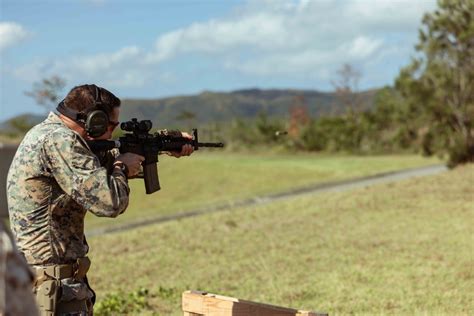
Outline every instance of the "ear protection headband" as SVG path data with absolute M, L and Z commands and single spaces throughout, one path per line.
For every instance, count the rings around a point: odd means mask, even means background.
M 93 106 L 90 112 L 87 114 L 83 112 L 73 110 L 65 106 L 64 100 L 60 102 L 57 108 L 57 111 L 75 121 L 84 125 L 87 135 L 93 138 L 101 137 L 107 130 L 109 123 L 109 118 L 106 112 L 102 109 L 103 105 L 100 94 L 100 88 L 94 85 L 95 89 L 95 96 Z

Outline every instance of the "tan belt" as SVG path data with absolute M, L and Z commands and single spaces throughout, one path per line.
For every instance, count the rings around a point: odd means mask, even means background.
M 80 280 L 84 278 L 89 269 L 91 262 L 88 257 L 83 257 L 77 259 L 76 263 L 70 264 L 59 265 L 37 266 L 31 266 L 36 276 L 35 286 L 38 286 L 45 281 L 51 279 L 59 280 L 69 278 L 73 278 L 76 280 Z

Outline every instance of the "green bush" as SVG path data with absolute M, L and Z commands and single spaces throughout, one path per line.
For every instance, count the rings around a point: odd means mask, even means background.
M 104 299 L 95 304 L 94 309 L 94 314 L 100 316 L 118 315 L 131 314 L 135 314 L 145 309 L 150 307 L 148 303 L 150 296 L 148 289 L 142 288 L 129 293 L 119 292 L 107 294 Z
M 448 148 L 449 161 L 448 159 L 448 167 L 452 168 L 459 164 L 468 163 L 474 163 L 474 146 L 470 146 L 463 137 L 454 138 L 453 144 Z

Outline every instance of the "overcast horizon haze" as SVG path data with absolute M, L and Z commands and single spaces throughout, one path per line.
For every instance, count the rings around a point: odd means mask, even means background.
M 0 103 L 0 121 L 25 113 L 41 114 L 45 110 L 23 93 L 32 89 L 33 83 L 56 74 L 67 81 L 63 96 L 74 86 L 86 83 L 95 83 L 108 89 L 121 98 L 159 98 L 177 95 L 187 95 L 208 91 L 230 91 L 249 88 L 304 89 L 331 91 L 336 72 L 345 63 L 351 64 L 362 74 L 358 89 L 363 90 L 392 85 L 402 66 L 406 66 L 414 54 L 423 15 L 436 9 L 436 0 L 365 0 L 223 1 L 215 0 L 177 1 L 47 0 L 40 1 L 0 0 Z

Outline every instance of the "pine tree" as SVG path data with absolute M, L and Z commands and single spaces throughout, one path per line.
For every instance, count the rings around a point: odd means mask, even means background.
M 425 14 L 422 27 L 419 33 L 419 42 L 416 47 L 419 57 L 414 59 L 411 64 L 402 70 L 396 82 L 396 87 L 407 100 L 413 117 L 417 117 L 418 126 L 423 133 L 423 149 L 426 154 L 436 154 L 449 153 L 449 166 L 461 163 L 474 161 L 474 21 L 474 0 L 440 0 L 438 9 L 431 13 Z

